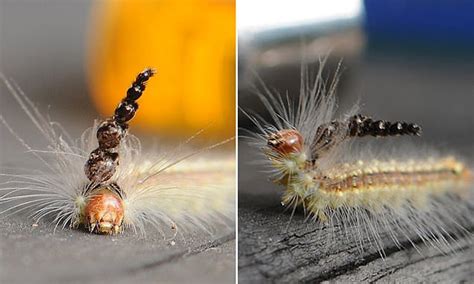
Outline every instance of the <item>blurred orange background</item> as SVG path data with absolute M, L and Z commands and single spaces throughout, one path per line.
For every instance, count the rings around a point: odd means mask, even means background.
M 148 0 L 122 1 L 107 1 L 97 1 L 94 5 L 88 39 L 88 55 L 87 74 L 93 101 L 103 116 L 109 116 L 119 102 L 125 95 L 128 87 L 138 73 L 146 67 L 153 67 L 158 71 L 156 76 L 150 81 L 144 94 L 139 101 L 139 110 L 132 123 L 137 126 L 164 136 L 188 136 L 205 127 L 207 137 L 223 138 L 233 136 L 235 127 L 235 0 L 213 0 L 154 1 Z

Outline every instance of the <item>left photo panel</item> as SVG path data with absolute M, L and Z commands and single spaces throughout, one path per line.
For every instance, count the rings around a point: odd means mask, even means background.
M 235 0 L 125 1 L 0 1 L 0 283 L 236 283 L 236 227 L 236 123 L 235 119 L 236 33 Z

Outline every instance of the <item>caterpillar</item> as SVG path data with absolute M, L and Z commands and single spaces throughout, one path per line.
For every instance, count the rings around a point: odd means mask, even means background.
M 136 77 L 112 116 L 86 130 L 79 139 L 75 140 L 57 123 L 46 118 L 16 84 L 11 82 L 1 75 L 3 81 L 11 94 L 49 145 L 44 149 L 35 149 L 20 137 L 0 114 L 0 121 L 42 166 L 38 169 L 0 173 L 0 216 L 25 213 L 37 223 L 43 220 L 51 222 L 56 228 L 83 228 L 92 233 L 113 235 L 121 233 L 127 228 L 135 233 L 144 235 L 153 229 L 165 236 L 171 234 L 174 238 L 180 228 L 180 233 L 203 231 L 211 233 L 218 226 L 232 227 L 234 217 L 234 160 L 233 156 L 203 155 L 199 158 L 193 158 L 198 154 L 229 142 L 232 138 L 196 151 L 185 148 L 201 131 L 174 149 L 161 152 L 147 152 L 142 149 L 139 139 L 128 132 L 128 124 L 138 110 L 138 101 L 145 89 L 147 82 L 156 72 L 148 67 Z
M 472 169 L 460 159 L 449 155 L 444 156 L 434 150 L 422 151 L 420 147 L 404 142 L 397 151 L 394 143 L 387 145 L 383 140 L 393 139 L 397 136 L 417 137 L 422 135 L 422 127 L 415 123 L 402 121 L 388 121 L 361 114 L 357 104 L 339 117 L 335 116 L 338 109 L 336 93 L 340 75 L 341 61 L 331 80 L 322 78 L 326 59 L 320 59 L 318 71 L 313 81 L 309 80 L 309 70 L 302 66 L 300 94 L 291 99 L 289 95 L 283 96 L 271 90 L 261 81 L 256 93 L 269 114 L 269 119 L 250 110 L 241 110 L 254 124 L 254 129 L 244 129 L 250 145 L 259 151 L 261 157 L 260 161 L 265 167 L 272 182 L 284 189 L 280 202 L 295 214 L 296 208 L 302 208 L 304 214 L 318 226 L 332 233 L 328 246 L 337 245 L 338 241 L 349 239 L 360 250 L 375 249 L 384 257 L 384 241 L 388 238 L 401 250 L 408 244 L 416 249 L 420 241 L 447 253 L 455 250 L 457 239 L 465 237 L 472 241 L 472 216 L 473 204 L 472 193 L 474 178 Z

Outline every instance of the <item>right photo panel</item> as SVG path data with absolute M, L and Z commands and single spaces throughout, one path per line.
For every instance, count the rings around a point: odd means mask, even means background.
M 238 255 L 238 283 L 467 283 L 473 278 L 474 184 L 474 63 L 473 4 L 465 2 L 454 5 L 449 1 L 439 1 L 434 6 L 424 1 L 376 0 L 321 1 L 307 0 L 279 1 L 261 1 L 238 0 L 237 7 L 238 47 Z

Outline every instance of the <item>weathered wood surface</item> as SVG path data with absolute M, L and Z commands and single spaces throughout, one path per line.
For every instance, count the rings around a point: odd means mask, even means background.
M 445 255 L 434 249 L 424 246 L 419 240 L 420 254 L 406 243 L 407 250 L 400 251 L 389 239 L 383 240 L 386 256 L 384 261 L 375 249 L 360 253 L 353 243 L 344 239 L 338 240 L 336 245 L 327 250 L 325 245 L 331 235 L 324 230 L 320 230 L 310 221 L 305 222 L 303 212 L 297 212 L 289 224 L 291 212 L 284 210 L 279 201 L 280 188 L 267 181 L 265 176 L 255 167 L 248 163 L 254 156 L 251 150 L 242 143 L 239 149 L 239 201 L 238 236 L 239 242 L 238 265 L 239 283 L 260 283 L 264 282 L 287 283 L 303 282 L 312 283 L 327 281 L 337 283 L 358 282 L 401 283 L 474 283 L 474 250 L 469 240 L 465 239 L 459 240 L 459 247 L 455 254 Z
M 176 239 L 174 245 L 168 240 L 158 237 L 149 236 L 143 239 L 129 233 L 113 237 L 107 236 L 93 235 L 86 232 L 74 230 L 60 230 L 53 234 L 49 225 L 41 224 L 37 227 L 32 227 L 30 222 L 21 218 L 1 219 L 0 228 L 0 284 L 17 283 L 184 283 L 192 280 L 196 283 L 234 283 L 235 279 L 235 237 L 232 231 L 222 232 L 212 237 L 203 235 L 180 239 Z

